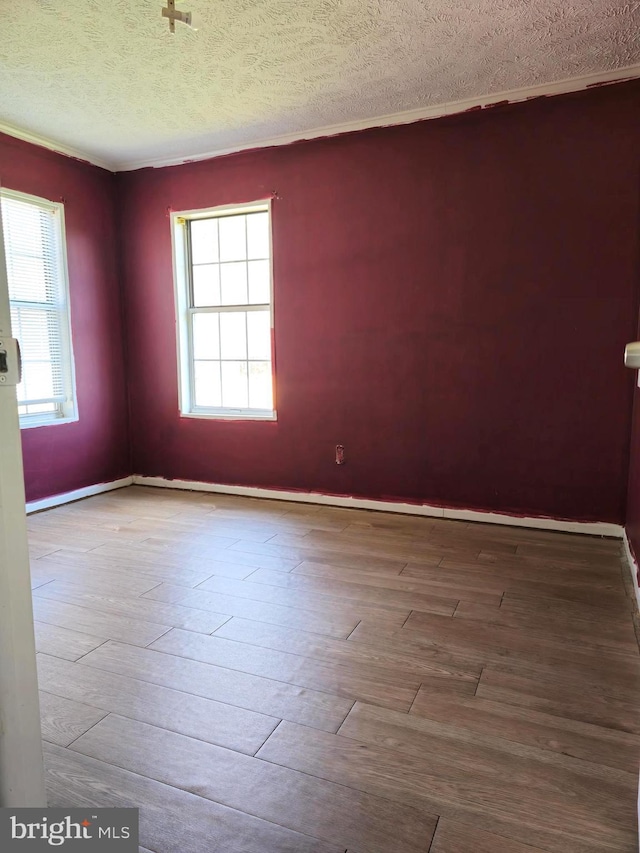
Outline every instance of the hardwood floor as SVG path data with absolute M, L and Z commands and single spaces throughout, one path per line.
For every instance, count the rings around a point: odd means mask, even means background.
M 636 807 L 640 737 L 640 661 L 620 542 L 575 535 L 216 495 L 131 487 L 30 516 L 32 576 L 49 804 L 53 806 L 140 806 L 142 851 L 161 853 L 628 853 L 637 850 Z

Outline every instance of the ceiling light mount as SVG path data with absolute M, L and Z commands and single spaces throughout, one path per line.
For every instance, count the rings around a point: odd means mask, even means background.
M 175 21 L 181 22 L 193 28 L 191 12 L 181 12 L 176 9 L 176 0 L 167 0 L 167 6 L 162 8 L 162 16 L 169 19 L 169 29 L 172 34 L 175 34 Z

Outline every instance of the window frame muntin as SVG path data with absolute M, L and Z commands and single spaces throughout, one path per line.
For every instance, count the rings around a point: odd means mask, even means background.
M 171 212 L 172 249 L 174 272 L 174 292 L 176 311 L 176 331 L 178 382 L 178 404 L 180 417 L 216 420 L 236 420 L 277 421 L 274 330 L 275 305 L 274 300 L 272 198 L 247 203 L 222 205 L 209 208 Z M 204 407 L 195 405 L 195 366 L 193 354 L 193 316 L 198 313 L 246 312 L 269 309 L 271 336 L 271 373 L 274 404 L 272 409 L 235 408 L 227 407 Z M 193 307 L 193 267 L 188 223 L 195 220 L 212 219 L 235 215 L 244 215 L 257 212 L 267 212 L 269 228 L 269 303 L 223 306 Z

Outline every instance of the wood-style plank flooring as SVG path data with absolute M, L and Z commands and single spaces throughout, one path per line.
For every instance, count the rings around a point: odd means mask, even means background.
M 29 517 L 44 745 L 50 806 L 140 806 L 142 849 L 159 853 L 605 853 L 637 851 L 636 800 L 640 738 L 640 661 L 620 542 L 584 536 L 216 495 L 131 487 Z

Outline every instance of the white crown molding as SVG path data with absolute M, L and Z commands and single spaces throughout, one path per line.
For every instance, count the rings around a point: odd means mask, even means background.
M 113 172 L 134 170 L 151 167 L 158 168 L 208 159 L 248 150 L 280 146 L 305 140 L 309 140 L 362 130 L 406 124 L 458 114 L 476 108 L 486 108 L 503 102 L 516 103 L 540 97 L 577 92 L 594 86 L 618 83 L 640 78 L 640 63 L 626 67 L 529 87 L 511 90 L 388 115 L 301 131 L 224 148 L 215 148 L 174 157 L 142 158 L 138 160 L 109 162 L 81 150 L 70 147 L 41 135 L 0 121 L 0 132 Z
M 130 476 L 110 482 L 92 485 L 69 492 L 55 495 L 35 501 L 27 502 L 26 507 L 27 514 L 29 514 L 106 492 L 126 487 L 133 484 L 133 478 Z
M 330 495 L 314 492 L 298 492 L 265 488 L 215 484 L 186 480 L 170 480 L 165 478 L 133 475 L 133 484 L 171 489 L 208 492 L 258 498 L 368 510 L 505 525 L 620 538 L 624 535 L 622 525 L 604 522 L 580 522 L 558 519 L 504 515 L 488 511 L 478 511 L 441 507 L 425 504 L 417 504 Z
M 503 102 L 515 103 L 534 98 L 576 92 L 595 86 L 623 82 L 640 77 L 640 63 L 627 67 L 530 87 L 511 90 L 388 115 L 301 131 L 239 145 L 193 153 L 179 157 L 151 158 L 116 163 L 116 171 L 131 171 L 149 167 L 158 168 L 213 158 L 243 151 L 285 145 L 305 140 L 309 140 L 379 127 L 400 125 L 458 114 L 476 108 L 485 108 Z
M 0 121 L 0 133 L 4 134 L 69 157 L 101 168 L 111 172 L 117 171 L 114 164 L 110 163 L 83 151 L 64 144 L 37 133 L 19 128 L 13 125 Z

